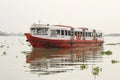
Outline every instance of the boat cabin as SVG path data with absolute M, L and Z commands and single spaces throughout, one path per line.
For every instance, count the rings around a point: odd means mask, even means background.
M 46 24 L 48 25 L 40 24 L 33 24 L 30 29 L 31 34 L 36 37 L 50 39 L 54 39 L 67 40 L 74 39 L 72 40 L 77 40 L 79 38 L 81 40 L 89 40 L 98 39 L 102 40 L 103 39 L 103 35 L 100 31 L 92 30 L 93 29 L 89 30 L 88 28 L 74 28 L 70 26 L 58 25 L 52 25 Z

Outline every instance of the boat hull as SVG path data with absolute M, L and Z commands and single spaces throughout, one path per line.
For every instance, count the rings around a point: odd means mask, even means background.
M 57 40 L 47 39 L 35 37 L 33 36 L 29 33 L 25 33 L 26 37 L 27 37 L 27 41 L 29 41 L 31 45 L 35 48 L 75 48 L 79 47 L 94 46 L 102 46 L 103 42 L 104 41 L 98 40 Z

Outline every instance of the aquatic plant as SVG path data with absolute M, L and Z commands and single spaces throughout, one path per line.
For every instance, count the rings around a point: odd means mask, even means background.
M 109 44 L 105 44 L 108 45 L 119 45 L 120 43 L 107 43 Z
M 0 48 L 2 48 L 6 45 L 1 45 Z
M 16 58 L 18 57 L 17 55 Z
M 108 50 L 109 51 L 105 51 L 106 56 L 107 55 L 111 55 L 112 53 L 112 51 Z
M 105 44 L 108 45 L 118 45 L 115 43 L 107 43 L 109 44 Z
M 31 46 L 31 44 L 28 44 L 28 46 Z
M 85 64 L 82 64 L 80 67 L 81 70 L 87 69 L 89 67 Z
M 120 62 L 117 60 L 111 60 L 112 65 L 113 64 L 118 63 Z
M 9 48 L 9 46 L 6 47 Z
M 6 52 L 4 50 L 3 54 L 6 55 Z
M 109 51 L 102 51 L 101 54 L 104 55 L 112 55 L 112 51 L 108 50 Z
M 28 53 L 25 51 L 20 52 L 26 54 Z
M 102 68 L 101 68 L 97 66 L 98 67 L 93 67 L 92 72 L 92 73 L 94 76 L 98 76 L 99 74 L 102 70 Z
M 119 45 L 120 45 L 120 43 L 116 43 Z

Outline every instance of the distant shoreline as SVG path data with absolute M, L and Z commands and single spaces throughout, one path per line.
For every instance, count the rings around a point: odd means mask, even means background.
M 0 33 L 0 36 L 24 36 L 24 34 L 9 34 L 1 35 Z
M 120 36 L 120 33 L 115 33 L 111 34 L 107 34 L 103 36 Z

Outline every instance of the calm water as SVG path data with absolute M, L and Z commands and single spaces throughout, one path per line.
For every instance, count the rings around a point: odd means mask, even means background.
M 105 37 L 105 42 L 103 46 L 99 47 L 86 47 L 71 49 L 34 49 L 26 42 L 26 38 L 24 37 L 14 37 L 10 36 L 6 37 L 5 36 L 1 36 L 0 39 L 0 80 L 116 80 L 120 80 L 120 75 L 119 77 L 120 71 L 120 46 L 120 37 Z M 112 52 L 111 54 L 103 54 L 103 52 L 108 51 L 108 50 Z M 105 45 L 109 43 L 114 43 L 117 45 Z

